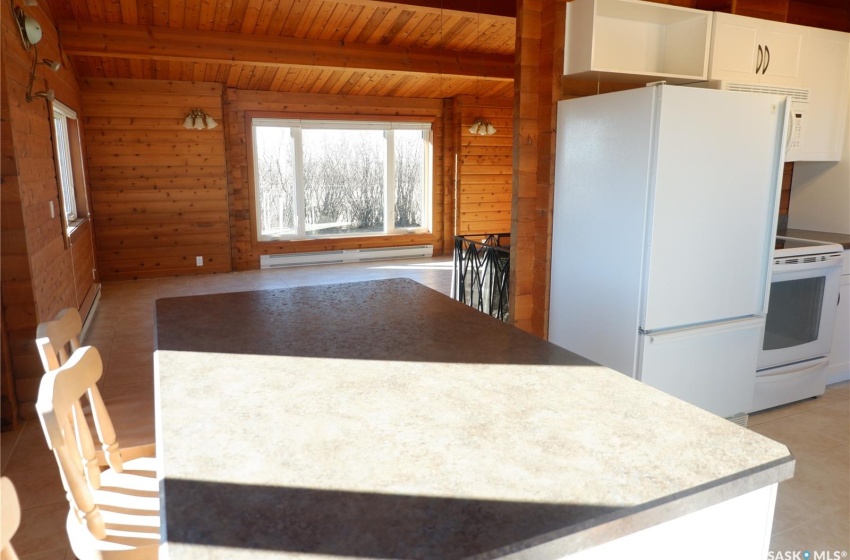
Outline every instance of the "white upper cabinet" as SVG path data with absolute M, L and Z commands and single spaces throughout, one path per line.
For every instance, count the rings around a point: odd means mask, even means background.
M 662 80 L 675 84 L 706 80 L 707 74 L 712 16 L 710 12 L 635 0 L 575 0 L 567 4 L 564 75 L 581 78 L 643 83 Z
M 848 93 L 850 89 L 850 34 L 808 27 L 801 53 L 800 73 L 803 85 L 809 89 L 809 103 L 800 105 L 803 122 L 801 145 L 795 161 L 837 161 L 841 159 L 843 143 L 850 133 L 847 129 Z
M 715 13 L 712 52 L 709 76 L 711 80 L 745 81 L 749 83 L 760 83 L 796 87 L 801 85 L 801 56 L 804 32 L 803 27 L 765 20 L 722 13 Z

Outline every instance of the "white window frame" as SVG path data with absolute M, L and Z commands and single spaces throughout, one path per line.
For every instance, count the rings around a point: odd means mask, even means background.
M 76 112 L 59 101 L 54 100 L 52 104 L 56 145 L 56 154 L 58 159 L 59 177 L 57 177 L 61 187 L 63 208 L 69 230 L 73 230 L 74 226 L 81 221 L 76 207 L 76 191 L 70 144 L 68 119 L 78 120 Z
M 251 118 L 253 172 L 254 176 L 254 212 L 256 219 L 256 237 L 258 241 L 309 240 L 338 237 L 365 237 L 398 234 L 427 233 L 432 232 L 433 180 L 433 134 L 430 122 L 318 120 L 273 118 Z M 384 181 L 384 232 L 360 232 L 322 236 L 306 236 L 305 182 L 303 166 L 303 148 L 301 132 L 306 129 L 383 130 L 386 140 L 386 151 Z M 257 127 L 290 127 L 295 144 L 295 233 L 276 235 L 263 234 L 261 230 L 261 200 L 258 183 L 259 174 L 257 152 Z M 423 134 L 423 171 L 422 226 L 413 228 L 395 228 L 395 153 L 394 130 L 421 130 Z

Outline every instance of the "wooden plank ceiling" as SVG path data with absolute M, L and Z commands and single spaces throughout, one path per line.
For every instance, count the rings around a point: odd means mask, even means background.
M 51 0 L 51 7 L 58 24 L 63 54 L 81 78 L 88 77 L 218 82 L 237 89 L 286 92 L 436 98 L 469 95 L 512 97 L 516 24 L 515 3 L 486 0 L 404 0 L 398 3 L 373 0 L 159 0 Z

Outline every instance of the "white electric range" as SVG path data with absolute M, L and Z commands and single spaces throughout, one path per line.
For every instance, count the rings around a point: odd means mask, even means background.
M 752 412 L 820 395 L 825 391 L 827 369 L 839 296 L 839 286 L 844 247 L 834 243 L 779 236 L 775 247 L 768 309 L 761 349 L 759 354 Z

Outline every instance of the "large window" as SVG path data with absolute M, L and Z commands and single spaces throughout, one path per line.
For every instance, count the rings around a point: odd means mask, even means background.
M 423 232 L 430 231 L 431 209 L 431 131 L 428 123 L 320 121 L 270 119 L 254 119 L 252 123 L 257 233 L 259 240 L 301 239 L 331 236 Z

